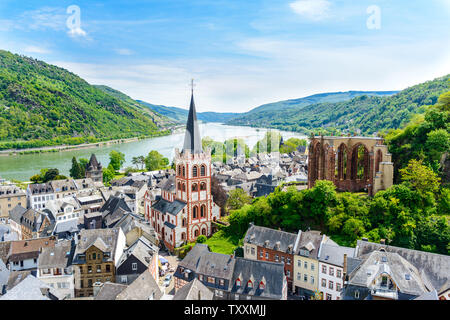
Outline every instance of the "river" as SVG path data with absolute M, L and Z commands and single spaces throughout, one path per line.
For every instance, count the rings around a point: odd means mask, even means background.
M 4 156 L 0 157 L 0 178 L 9 179 L 14 179 L 22 181 L 28 181 L 31 176 L 38 173 L 41 168 L 58 168 L 61 174 L 69 176 L 69 171 L 71 167 L 71 161 L 74 156 L 77 158 L 89 158 L 93 152 L 105 168 L 109 163 L 109 154 L 111 150 L 116 150 L 125 154 L 125 163 L 123 167 L 133 166 L 131 162 L 132 158 L 138 156 L 142 155 L 146 156 L 151 150 L 156 150 L 172 161 L 175 148 L 182 148 L 184 140 L 184 130 L 168 136 L 144 139 L 138 141 L 102 146 L 96 146 L 84 149 L 55 152 L 9 156 Z M 211 137 L 213 140 L 222 142 L 228 139 L 236 137 L 244 139 L 247 145 L 251 148 L 256 144 L 258 140 L 261 140 L 269 129 L 225 125 L 217 123 L 202 123 L 199 125 L 201 137 Z M 294 137 L 301 138 L 306 138 L 306 136 L 293 132 L 280 131 L 284 140 Z

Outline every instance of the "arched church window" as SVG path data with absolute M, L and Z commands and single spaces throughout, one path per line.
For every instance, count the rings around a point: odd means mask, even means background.
M 193 177 L 197 177 L 198 175 L 198 168 L 199 167 L 195 166 L 193 168 Z
M 193 219 L 197 219 L 198 215 L 198 208 L 199 207 L 195 206 L 193 208 Z
M 201 167 L 201 174 L 200 172 L 201 176 L 205 176 L 206 174 L 206 167 L 207 166 L 203 165 Z
M 195 182 L 192 186 L 192 191 L 198 191 L 198 184 L 196 183 Z
M 200 215 L 202 218 L 205 217 L 206 211 L 206 206 L 204 205 L 202 205 L 200 211 Z
M 206 183 L 202 182 L 200 185 L 200 189 L 201 191 L 205 191 L 206 189 Z

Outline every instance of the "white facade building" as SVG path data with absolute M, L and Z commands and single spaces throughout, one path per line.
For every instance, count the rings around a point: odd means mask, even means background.
M 318 288 L 322 295 L 324 300 L 341 300 L 341 293 L 344 283 L 343 279 L 344 265 L 344 254 L 348 257 L 354 257 L 355 252 L 355 248 L 344 247 L 331 244 L 322 244 L 319 253 L 319 279 Z

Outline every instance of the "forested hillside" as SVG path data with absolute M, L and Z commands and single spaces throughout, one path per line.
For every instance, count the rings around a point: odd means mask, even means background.
M 231 120 L 236 125 L 246 125 L 260 127 L 269 127 L 286 130 L 308 133 L 312 131 L 316 133 L 320 131 L 326 134 L 344 132 L 370 134 L 383 130 L 400 128 L 408 123 L 414 114 L 423 112 L 424 106 L 436 104 L 439 95 L 448 89 L 449 75 L 411 87 L 391 96 L 385 97 L 363 95 L 344 102 L 324 103 L 286 108 L 278 111 L 275 110 L 256 112 Z
M 390 96 L 394 94 L 398 93 L 398 91 L 349 91 L 345 92 L 340 92 L 322 93 L 296 99 L 293 99 L 270 103 L 259 106 L 242 115 L 243 116 L 261 112 L 274 111 L 281 111 L 286 110 L 290 108 L 298 108 L 320 103 L 332 103 L 346 101 L 353 99 L 353 98 L 365 95 L 368 96 Z
M 158 113 L 176 121 L 180 123 L 185 124 L 187 120 L 188 115 L 188 111 L 189 110 L 175 107 L 169 107 L 160 105 L 156 105 L 152 104 L 142 101 L 138 100 L 138 102 L 146 106 L 152 110 Z M 218 122 L 222 123 L 240 115 L 241 114 L 235 113 L 229 113 L 207 112 L 197 112 L 197 116 L 198 120 L 206 122 Z
M 66 70 L 32 58 L 16 55 L 9 52 L 0 50 L 0 149 L 34 147 L 59 144 L 75 144 L 110 139 L 135 137 L 145 135 L 157 135 L 162 134 L 153 119 L 157 116 L 148 112 L 144 112 L 133 103 L 129 103 L 103 91 L 87 82 L 76 75 Z

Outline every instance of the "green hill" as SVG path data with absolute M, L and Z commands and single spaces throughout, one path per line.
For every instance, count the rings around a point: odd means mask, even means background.
M 320 131 L 327 134 L 332 133 L 351 133 L 372 134 L 378 131 L 394 128 L 399 128 L 407 124 L 410 120 L 412 115 L 423 112 L 423 106 L 435 104 L 440 94 L 448 90 L 449 75 L 411 87 L 391 96 L 376 96 L 362 95 L 346 101 L 334 102 L 328 102 L 306 105 L 299 105 L 293 104 L 289 107 L 284 107 L 278 110 L 271 108 L 249 113 L 231 120 L 234 125 L 243 125 L 259 127 L 267 127 L 307 133 Z
M 259 112 L 272 111 L 279 111 L 286 110 L 290 108 L 298 108 L 314 104 L 323 103 L 327 102 L 330 103 L 340 102 L 353 99 L 353 98 L 365 95 L 370 96 L 389 96 L 398 93 L 398 91 L 349 91 L 343 92 L 322 93 L 309 96 L 301 98 L 295 99 L 286 100 L 277 102 L 265 104 L 255 108 L 244 114 L 243 116 L 248 115 L 254 114 Z
M 117 90 L 112 94 L 90 84 L 76 75 L 62 68 L 31 58 L 17 55 L 0 49 L 0 149 L 36 147 L 60 144 L 77 144 L 85 142 L 142 136 L 163 135 L 158 125 L 159 115 L 138 106 L 132 101 L 118 97 Z
M 184 124 L 187 120 L 188 114 L 188 110 L 176 107 L 169 107 L 160 105 L 156 105 L 152 104 L 142 101 L 138 100 L 138 102 L 146 106 L 152 110 L 158 113 L 176 121 Z M 206 122 L 218 122 L 222 123 L 227 121 L 240 115 L 241 114 L 235 113 L 229 113 L 207 112 L 198 112 L 197 115 L 198 120 Z

